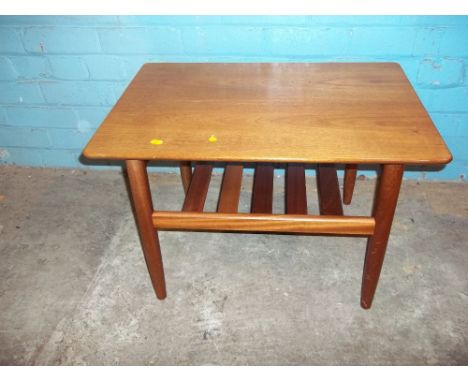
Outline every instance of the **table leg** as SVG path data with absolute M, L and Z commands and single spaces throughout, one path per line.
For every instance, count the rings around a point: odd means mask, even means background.
M 373 215 L 375 219 L 375 229 L 374 233 L 368 240 L 363 274 L 361 294 L 361 306 L 366 309 L 370 308 L 373 300 L 385 254 L 398 197 L 404 169 L 403 165 L 387 164 L 383 166 L 376 190 L 373 211 Z
M 351 202 L 355 185 L 356 178 L 357 172 L 357 165 L 353 164 L 348 164 L 350 165 L 346 165 L 345 170 L 344 176 L 343 199 L 343 203 L 347 205 L 349 205 Z
M 192 169 L 190 161 L 184 161 L 180 162 L 180 170 L 184 191 L 186 195 L 192 179 Z
M 131 196 L 133 201 L 135 217 L 146 262 L 152 283 L 158 299 L 164 299 L 166 296 L 166 290 L 163 265 L 157 231 L 154 228 L 152 221 L 153 208 L 146 166 L 147 162 L 140 160 L 126 160 L 126 164 L 131 192 Z

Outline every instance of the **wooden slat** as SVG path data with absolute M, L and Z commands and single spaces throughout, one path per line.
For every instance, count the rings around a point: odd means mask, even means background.
M 179 230 L 222 231 L 247 232 L 277 232 L 300 233 L 332 234 L 345 235 L 372 235 L 374 231 L 375 221 L 373 217 L 347 216 L 314 216 L 275 214 L 254 214 L 239 213 L 229 214 L 208 212 L 202 213 L 192 213 L 168 211 L 157 211 L 152 214 L 153 224 L 156 229 Z
M 270 164 L 257 164 L 255 171 L 253 191 L 252 200 L 251 213 L 272 213 L 273 191 L 273 166 Z
M 305 170 L 304 165 L 296 164 L 288 164 L 286 170 L 286 214 L 307 214 L 307 200 L 306 191 Z
M 196 164 L 190 185 L 188 189 L 182 210 L 189 212 L 202 212 L 203 210 L 207 194 L 211 177 L 212 169 L 212 165 L 204 163 L 202 164 Z
M 317 167 L 317 184 L 319 203 L 320 215 L 343 215 L 343 210 L 342 206 L 338 180 L 335 165 L 331 164 L 319 164 Z
M 347 205 L 351 204 L 356 179 L 357 171 L 357 165 L 355 164 L 348 164 L 345 168 L 344 180 L 343 193 L 343 203 Z
M 192 177 L 192 170 L 190 161 L 182 161 L 184 162 L 180 162 L 180 169 L 181 177 L 185 194 L 186 194 L 190 185 Z
M 225 168 L 219 199 L 217 211 L 224 213 L 236 213 L 238 210 L 238 206 L 242 181 L 243 167 L 242 165 L 232 164 L 227 164 Z

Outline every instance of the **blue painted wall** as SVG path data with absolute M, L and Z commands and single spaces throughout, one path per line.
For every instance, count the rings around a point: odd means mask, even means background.
M 468 162 L 468 17 L 386 16 L 373 17 L 333 16 L 243 17 L 125 16 L 93 17 L 71 16 L 52 17 L 26 16 L 16 17 L 2 16 L 0 20 L 0 162 L 20 165 L 70 167 L 87 167 L 79 161 L 81 150 L 143 62 L 276 61 L 397 61 L 402 65 L 425 106 L 454 154 L 454 161 L 441 172 L 416 171 L 407 173 L 410 177 L 441 179 L 459 179 L 467 174 Z

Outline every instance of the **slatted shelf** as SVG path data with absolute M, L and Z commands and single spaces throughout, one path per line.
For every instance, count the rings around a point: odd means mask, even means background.
M 328 215 L 343 216 L 343 210 L 336 168 L 333 164 L 318 164 L 316 172 L 317 186 L 320 215 Z M 285 214 L 308 215 L 308 210 L 305 173 L 304 164 L 287 164 L 286 169 L 285 192 Z M 273 210 L 273 188 L 274 172 L 273 165 L 260 163 L 255 166 L 254 180 L 251 205 L 251 213 L 271 214 Z M 237 213 L 242 181 L 243 169 L 243 164 L 226 164 L 218 200 L 217 213 Z M 211 177 L 213 166 L 207 163 L 196 163 L 192 178 L 188 187 L 182 211 L 187 212 L 203 212 Z
M 273 213 L 273 195 L 274 169 L 272 164 L 258 163 L 255 168 L 251 207 L 251 213 L 239 213 L 239 203 L 244 165 L 237 163 L 226 164 L 220 189 L 216 212 L 203 212 L 210 183 L 213 167 L 212 163 L 195 163 L 193 174 L 190 180 L 181 212 L 155 211 L 153 215 L 153 225 L 159 229 L 179 229 L 272 232 L 311 233 L 354 235 L 369 235 L 373 233 L 375 221 L 371 218 L 360 216 L 343 216 L 343 208 L 336 169 L 334 165 L 324 164 L 317 165 L 316 175 L 319 204 L 319 215 L 309 215 L 306 186 L 305 169 L 304 164 L 287 164 L 285 184 L 285 214 Z

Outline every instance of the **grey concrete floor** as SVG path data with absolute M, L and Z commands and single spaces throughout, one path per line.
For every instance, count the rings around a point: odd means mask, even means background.
M 404 182 L 385 262 L 373 307 L 368 311 L 359 308 L 359 297 L 365 239 L 311 236 L 162 232 L 160 236 L 166 272 L 168 296 L 164 301 L 157 301 L 151 287 L 140 246 L 122 173 L 101 171 L 91 172 L 10 167 L 0 167 L 0 364 L 31 365 L 124 365 L 131 364 L 154 365 L 246 365 L 435 364 L 468 364 L 468 185 L 463 183 L 432 183 Z M 183 197 L 177 175 L 150 175 L 156 209 L 180 209 Z M 374 186 L 374 180 L 361 180 L 357 182 L 353 204 L 345 209 L 350 213 L 369 214 Z M 214 176 L 206 207 L 214 211 L 221 177 Z M 278 176 L 275 180 L 275 210 L 281 212 L 284 179 Z M 247 211 L 252 178 L 246 177 L 241 197 L 241 211 Z M 317 211 L 314 178 L 308 182 L 310 213 Z

